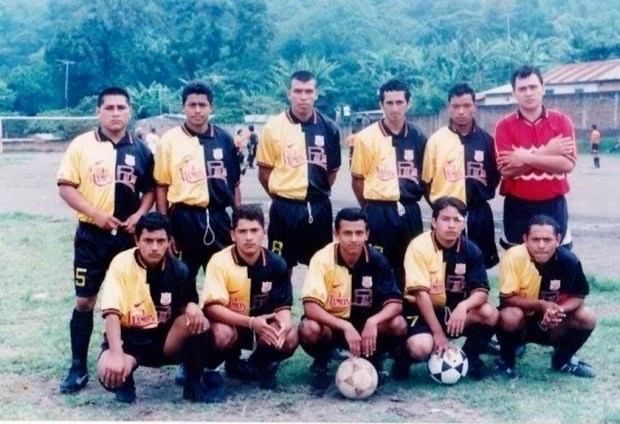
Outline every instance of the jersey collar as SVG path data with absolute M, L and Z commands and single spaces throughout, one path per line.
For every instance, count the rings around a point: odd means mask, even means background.
M 478 131 L 476 119 L 473 119 L 471 131 L 467 134 L 461 134 L 453 125 L 453 124 L 452 120 L 449 120 L 449 122 L 448 129 L 452 132 L 459 136 L 461 139 L 466 138 L 474 134 Z
M 247 267 L 254 266 L 247 263 L 239 253 L 235 244 L 231 250 L 232 257 L 235 264 L 240 266 Z M 264 248 L 261 247 L 260 253 L 259 257 L 254 265 L 260 262 L 264 268 L 267 264 L 267 256 Z
M 392 137 L 392 145 L 395 146 L 396 139 L 401 138 L 407 138 L 409 130 L 407 121 L 406 121 L 398 134 L 394 134 L 385 124 L 384 121 L 385 117 L 378 122 L 379 129 L 384 137 Z
M 215 137 L 214 128 L 212 124 L 208 122 L 208 126 L 204 133 L 198 133 L 189 128 L 185 122 L 181 127 L 184 133 L 191 137 L 196 137 L 200 140 L 207 138 L 211 139 Z
M 335 261 L 337 265 L 342 266 L 349 269 L 354 269 L 362 260 L 366 265 L 370 260 L 368 246 L 367 244 L 364 245 L 362 254 L 361 255 L 356 262 L 353 267 L 349 267 L 349 266 L 342 256 L 339 249 L 339 243 L 334 243 L 334 255 Z
M 451 247 L 445 247 L 439 243 L 439 242 L 436 237 L 435 232 L 436 231 L 431 231 L 431 238 L 435 251 L 453 251 L 458 253 L 461 249 L 462 235 L 458 238 L 456 243 Z
M 134 140 L 130 133 L 126 131 L 124 136 L 116 143 L 104 134 L 100 126 L 95 132 L 95 139 L 99 142 L 109 142 L 114 145 L 133 144 Z
M 548 112 L 544 105 L 543 104 L 542 109 L 540 116 L 533 121 L 529 121 L 521 112 L 518 108 L 516 114 L 518 119 L 522 120 L 527 123 L 534 125 L 535 125 L 542 120 L 548 118 Z
M 134 258 L 139 267 L 144 269 L 148 272 L 155 272 L 162 271 L 166 268 L 167 260 L 167 254 L 165 255 L 164 256 L 161 262 L 161 267 L 157 269 L 152 268 L 148 268 L 143 262 L 139 254 L 138 248 L 134 248 Z
M 286 116 L 290 123 L 295 124 L 305 124 L 309 123 L 316 124 L 318 120 L 316 110 L 313 110 L 313 113 L 311 118 L 307 121 L 301 121 L 297 116 L 293 114 L 292 109 L 289 108 L 286 112 Z

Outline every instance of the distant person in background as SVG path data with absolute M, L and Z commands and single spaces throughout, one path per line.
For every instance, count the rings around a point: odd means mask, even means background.
M 247 165 L 250 169 L 254 169 L 254 161 L 256 157 L 257 149 L 259 141 L 257 134 L 254 131 L 254 126 L 250 124 L 248 128 L 250 132 L 247 148 L 248 150 L 248 158 Z
M 598 169 L 600 168 L 599 146 L 601 137 L 600 131 L 597 129 L 597 125 L 593 124 L 592 126 L 592 130 L 590 134 L 590 151 L 593 157 L 594 167 Z
M 145 142 L 144 135 L 144 131 L 142 127 L 136 127 L 134 133 L 136 138 L 144 142 Z
M 145 137 L 145 141 L 150 150 L 155 154 L 158 146 L 159 144 L 160 139 L 156 132 L 156 128 L 152 127 L 150 133 L 148 133 Z
M 244 175 L 246 170 L 247 165 L 244 164 L 244 155 L 243 151 L 245 146 L 245 140 L 246 136 L 244 133 L 243 129 L 239 129 L 236 133 L 234 141 L 237 154 L 238 161 L 241 168 L 241 175 Z

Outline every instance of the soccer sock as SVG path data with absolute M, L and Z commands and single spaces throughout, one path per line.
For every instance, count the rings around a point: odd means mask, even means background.
M 500 357 L 505 364 L 510 368 L 514 368 L 516 364 L 516 349 L 518 345 L 522 343 L 522 342 L 518 336 L 518 332 L 514 332 L 510 333 L 499 329 L 497 331 L 497 338 L 500 345 Z
M 323 340 L 319 340 L 316 344 L 309 344 L 301 342 L 301 346 L 306 353 L 320 363 L 327 364 L 331 361 L 331 354 L 332 347 L 330 341 Z
M 590 336 L 593 330 L 593 329 L 588 330 L 578 329 L 569 329 L 560 340 L 557 346 L 557 349 L 553 355 L 552 360 L 552 367 L 557 370 L 559 369 L 570 360 L 573 355 L 580 349 Z
M 474 324 L 469 328 L 467 330 L 467 339 L 463 346 L 463 352 L 469 357 L 477 357 L 484 352 L 489 342 L 495 333 L 495 328 L 482 324 Z
M 594 164 L 596 168 L 600 168 L 600 158 L 596 157 L 594 159 Z
M 208 343 L 209 339 L 206 333 L 190 336 L 185 342 L 183 346 L 183 360 L 187 373 L 187 378 L 200 376 L 211 355 L 208 351 Z
M 216 368 L 221 364 L 228 358 L 232 356 L 230 351 L 220 351 L 214 348 L 214 343 L 212 334 L 213 333 L 209 332 L 204 335 L 204 340 L 205 345 L 203 349 L 204 360 L 204 364 L 208 369 L 212 370 Z M 234 350 L 233 348 L 233 352 L 237 352 L 237 357 L 241 356 L 240 355 L 240 350 Z
M 265 365 L 276 362 L 280 362 L 290 357 L 295 352 L 284 352 L 277 349 L 271 346 L 259 345 L 250 356 L 248 360 L 259 365 Z
M 70 323 L 70 330 L 72 357 L 72 368 L 85 372 L 87 371 L 87 362 L 88 350 L 93 327 L 93 321 L 94 311 L 87 311 L 81 312 L 74 309 Z

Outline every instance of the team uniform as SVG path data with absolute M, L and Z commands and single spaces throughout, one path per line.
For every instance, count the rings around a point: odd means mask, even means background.
M 171 220 L 172 230 L 177 249 L 181 252 L 181 258 L 188 267 L 191 275 L 195 276 L 201 266 L 205 266 L 212 255 L 233 242 L 230 237 L 231 221 L 226 208 L 233 206 L 235 189 L 240 184 L 240 167 L 234 142 L 231 136 L 221 128 L 210 124 L 203 134 L 196 134 L 184 124 L 168 131 L 162 136 L 155 160 L 154 176 L 157 184 L 168 187 L 167 199 L 170 204 L 168 214 Z
M 343 259 L 339 251 L 337 242 L 332 242 L 316 253 L 311 260 L 302 290 L 302 302 L 315 302 L 331 315 L 351 322 L 357 331 L 361 333 L 368 319 L 379 312 L 389 303 L 402 303 L 402 294 L 397 285 L 388 261 L 379 251 L 368 245 L 364 249 L 362 254 L 355 265 L 350 269 Z M 342 332 L 334 332 L 333 347 L 348 349 L 348 345 Z M 377 342 L 378 354 L 386 351 L 387 343 Z
M 341 164 L 341 157 L 339 133 L 334 123 L 316 110 L 307 122 L 300 122 L 290 110 L 280 114 L 271 120 L 263 127 L 261 141 L 258 146 L 257 159 L 259 166 L 272 169 L 268 184 L 269 192 L 273 198 L 269 213 L 268 237 L 270 249 L 284 258 L 290 269 L 298 263 L 307 264 L 314 253 L 332 240 L 332 209 L 329 197 L 332 191 L 327 177 L 338 170 Z
M 154 187 L 153 172 L 153 157 L 148 147 L 142 142 L 135 139 L 128 133 L 116 144 L 106 137 L 101 130 L 97 129 L 78 136 L 72 141 L 62 159 L 57 175 L 57 184 L 74 186 L 85 200 L 98 210 L 124 221 L 139 209 L 141 195 L 153 191 Z M 111 231 L 101 229 L 94 224 L 92 218 L 78 211 L 77 216 L 79 223 L 74 240 L 74 270 L 76 295 L 80 297 L 92 297 L 98 293 L 108 267 L 115 255 L 124 250 L 134 246 L 133 236 L 120 229 Z
M 572 242 L 568 226 L 568 211 L 565 195 L 570 190 L 567 173 L 548 173 L 533 168 L 529 173 L 513 178 L 502 178 L 500 186 L 500 194 L 505 196 L 504 207 L 504 239 L 499 242 L 505 247 L 515 246 L 521 243 L 523 235 L 527 230 L 529 220 L 535 215 L 544 214 L 553 217 L 559 224 L 563 244 L 568 244 Z M 560 135 L 575 139 L 573 126 L 569 118 L 559 112 L 543 108 L 542 114 L 536 121 L 530 122 L 518 111 L 503 118 L 497 123 L 495 135 L 496 152 L 511 151 L 518 149 L 534 152 L 544 146 L 553 138 Z M 576 152 L 565 156 L 575 163 L 576 159 Z
M 262 249 L 260 256 L 255 264 L 251 265 L 245 262 L 234 245 L 226 248 L 212 257 L 207 266 L 205 280 L 202 293 L 203 309 L 213 304 L 220 304 L 237 313 L 252 317 L 273 313 L 282 310 L 290 310 L 292 305 L 292 285 L 288 275 L 286 263 L 281 257 L 266 249 Z M 254 333 L 251 329 L 238 327 L 237 331 L 241 349 L 255 349 Z
M 364 179 L 364 190 L 363 195 L 366 202 L 364 210 L 368 217 L 369 234 L 369 242 L 385 254 L 395 274 L 397 282 L 401 284 L 404 278 L 403 271 L 403 262 L 404 252 L 411 239 L 422 232 L 422 221 L 420 208 L 418 202 L 425 192 L 421 184 L 422 170 L 426 137 L 421 131 L 411 124 L 407 123 L 399 134 L 393 134 L 380 120 L 356 134 L 351 170 L 353 177 Z
M 450 317 L 451 311 L 462 301 L 469 297 L 474 292 L 479 291 L 490 292 L 489 283 L 481 251 L 474 243 L 465 237 L 460 237 L 456 244 L 449 248 L 442 247 L 436 239 L 433 231 L 427 231 L 410 242 L 405 255 L 405 264 L 406 282 L 404 296 L 405 300 L 403 312 L 408 325 L 408 337 L 422 333 L 431 333 L 430 328 L 423 318 L 415 302 L 415 292 L 421 290 L 429 292 L 434 311 L 442 328 L 446 333 L 446 324 Z
M 248 146 L 247 144 L 248 155 L 247 164 L 250 169 L 254 168 L 254 161 L 256 157 L 257 151 L 257 147 L 259 143 L 258 136 L 253 132 L 251 132 L 249 137 Z
M 499 262 L 499 258 L 495 238 L 493 214 L 488 201 L 494 198 L 496 189 L 500 180 L 500 174 L 497 167 L 493 138 L 483 129 L 474 123 L 471 132 L 463 136 L 451 126 L 441 128 L 429 138 L 425 151 L 422 179 L 429 189 L 429 200 L 431 204 L 441 197 L 445 196 L 456 197 L 467 205 L 468 212 L 467 223 L 467 236 L 482 250 L 486 268 L 491 268 Z
M 183 313 L 188 303 L 198 303 L 198 296 L 194 282 L 185 264 L 172 256 L 166 255 L 162 268 L 154 270 L 145 268 L 139 258 L 137 249 L 130 249 L 116 256 L 110 265 L 103 284 L 101 309 L 103 318 L 111 314 L 119 315 L 124 353 L 134 357 L 139 365 L 154 367 L 178 362 L 178 359 L 165 357 L 163 351 L 165 342 L 174 320 Z M 110 348 L 104 334 L 103 351 Z
M 517 295 L 529 300 L 543 300 L 559 304 L 568 296 L 573 297 L 585 298 L 589 293 L 589 285 L 583 271 L 581 263 L 574 253 L 563 247 L 558 247 L 555 255 L 546 263 L 541 265 L 533 262 L 526 246 L 522 244 L 509 250 L 500 263 L 500 298 Z M 540 313 L 530 312 L 526 314 L 527 341 L 542 344 L 551 344 L 548 329 L 541 325 L 543 317 Z

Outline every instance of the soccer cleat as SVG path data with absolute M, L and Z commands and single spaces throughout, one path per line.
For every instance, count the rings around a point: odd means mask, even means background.
M 310 367 L 311 379 L 311 385 L 314 391 L 318 394 L 323 394 L 329 386 L 331 381 L 328 374 L 328 362 L 320 362 L 315 359 Z
M 183 398 L 192 402 L 213 403 L 218 403 L 223 402 L 225 397 L 224 390 L 224 382 L 219 372 L 208 370 L 200 377 L 188 377 L 184 386 L 183 393 Z
M 175 375 L 175 384 L 179 386 L 184 386 L 187 377 L 186 373 L 186 369 L 184 364 L 181 364 L 177 369 L 177 371 Z
M 585 378 L 594 378 L 596 375 L 591 366 L 582 361 L 577 360 L 573 361 L 571 357 L 571 360 L 563 365 L 555 371 L 568 374 L 575 376 Z
M 479 381 L 487 377 L 487 371 L 485 363 L 476 355 L 468 355 L 469 368 L 468 369 L 467 376 L 476 381 Z
M 490 339 L 485 349 L 484 353 L 491 355 L 498 356 L 500 355 L 500 346 L 498 341 L 494 339 Z
M 238 358 L 232 358 L 226 360 L 225 365 L 225 370 L 227 375 L 233 378 L 249 381 L 255 381 L 260 378 L 259 371 L 254 365 L 247 360 Z
M 343 361 L 351 357 L 351 355 L 349 351 L 345 349 L 337 348 L 333 349 L 332 348 L 331 356 L 332 354 L 332 359 L 338 361 Z
M 115 399 L 119 402 L 129 404 L 134 403 L 136 399 L 136 394 L 135 383 L 132 374 L 126 378 L 126 379 L 122 386 L 114 390 L 115 395 Z
M 60 384 L 60 393 L 65 394 L 71 394 L 76 393 L 83 389 L 86 385 L 89 379 L 88 373 L 84 370 L 77 369 L 72 367 L 69 371 L 68 376 Z
M 506 363 L 501 360 L 497 360 L 495 365 L 493 369 L 493 378 L 500 380 L 508 380 L 515 379 L 517 376 L 516 371 L 512 368 L 506 365 Z

